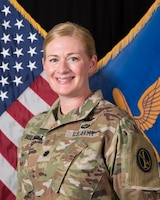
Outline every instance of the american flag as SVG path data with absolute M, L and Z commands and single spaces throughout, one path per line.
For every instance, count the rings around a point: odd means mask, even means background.
M 50 88 L 43 70 L 41 61 L 42 57 L 42 45 L 46 33 L 28 14 L 15 0 L 0 0 L 0 200 L 13 200 L 16 198 L 17 180 L 17 174 L 16 170 L 17 162 L 17 147 L 25 126 L 29 119 L 35 115 L 48 109 L 57 97 L 57 96 Z

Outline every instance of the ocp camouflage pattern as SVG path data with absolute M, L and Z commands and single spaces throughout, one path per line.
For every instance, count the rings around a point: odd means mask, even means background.
M 151 144 L 145 139 L 144 134 L 140 132 L 135 123 L 126 112 L 121 110 L 114 105 L 104 99 L 100 90 L 94 92 L 92 96 L 87 99 L 81 107 L 73 110 L 66 115 L 60 115 L 59 100 L 55 102 L 48 112 L 42 113 L 36 116 L 30 120 L 26 127 L 19 146 L 18 159 L 18 181 L 17 200 L 50 200 L 54 199 L 59 200 L 141 200 L 155 200 L 160 199 L 160 182 L 156 157 Z

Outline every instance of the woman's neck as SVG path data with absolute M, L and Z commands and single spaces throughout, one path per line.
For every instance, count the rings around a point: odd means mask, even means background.
M 62 114 L 64 114 L 64 115 L 68 113 L 72 110 L 81 106 L 88 97 L 91 96 L 92 92 L 90 91 L 84 95 L 79 97 L 80 96 L 75 97 L 77 96 L 73 97 L 66 97 L 62 96 L 58 98 L 60 98 L 60 105 Z

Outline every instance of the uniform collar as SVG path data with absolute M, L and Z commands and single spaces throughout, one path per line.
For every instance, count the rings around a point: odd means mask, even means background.
M 77 108 L 72 110 L 72 111 L 65 115 L 62 115 L 60 119 L 57 119 L 57 115 L 59 106 L 59 99 L 57 99 L 49 110 L 46 116 L 42 125 L 41 124 L 41 128 L 46 129 L 52 129 L 64 124 L 76 121 L 81 120 L 87 117 L 91 111 L 95 108 L 100 101 L 101 99 L 102 101 L 103 97 L 101 90 L 98 90 L 94 92 L 93 93 L 88 99 L 87 98 L 81 106 Z

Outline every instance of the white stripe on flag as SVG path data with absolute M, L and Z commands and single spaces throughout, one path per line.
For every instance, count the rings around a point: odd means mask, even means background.
M 36 115 L 49 109 L 49 105 L 34 92 L 31 88 L 27 88 L 18 99 L 23 105 L 28 110 L 34 115 Z
M 45 72 L 43 71 L 40 75 L 48 82 L 47 76 Z
M 10 165 L 4 157 L 2 157 L 1 153 L 0 156 L 0 171 L 1 169 L 0 176 L 0 180 L 2 180 L 3 184 L 7 186 L 12 193 L 16 196 L 17 186 L 17 173 L 15 169 Z M 9 177 L 11 178 L 8 178 Z
M 0 126 L 2 131 L 6 136 L 11 141 L 17 146 L 18 146 L 18 144 L 22 135 L 24 128 L 18 123 L 17 123 L 15 119 L 10 116 L 7 112 L 4 112 L 1 116 L 0 122 Z

